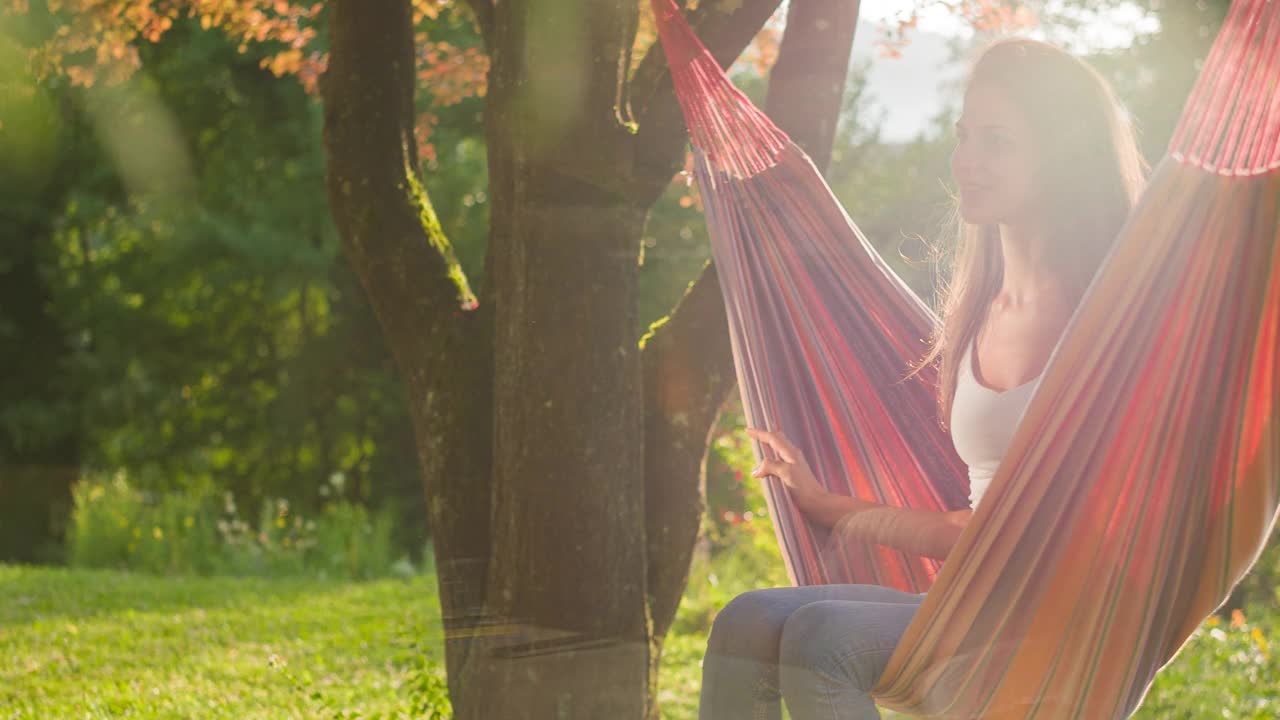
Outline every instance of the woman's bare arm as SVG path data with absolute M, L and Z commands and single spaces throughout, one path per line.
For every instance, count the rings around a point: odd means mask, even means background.
M 943 512 L 882 506 L 847 514 L 834 524 L 835 533 L 844 538 L 883 545 L 930 558 L 945 560 L 957 542 L 971 513 L 967 510 Z
M 932 558 L 945 559 L 955 544 L 972 512 L 968 509 L 946 512 L 894 507 L 824 491 L 804 496 L 794 496 L 800 509 L 808 517 L 822 525 L 835 528 L 837 533 L 848 538 L 887 546 Z
M 898 508 L 829 492 L 818 483 L 801 452 L 780 432 L 747 428 L 747 434 L 772 448 L 779 455 L 777 459 L 763 459 L 752 471 L 752 477 L 776 476 L 785 484 L 799 509 L 812 519 L 851 539 L 880 544 L 932 558 L 945 559 L 957 541 L 964 526 L 972 513 L 968 509 L 945 512 Z
M 801 495 L 793 492 L 792 496 L 800 510 L 809 518 L 826 527 L 833 527 L 843 518 L 852 513 L 869 510 L 875 508 L 888 507 L 878 503 L 862 500 L 848 496 L 824 491 L 810 495 Z

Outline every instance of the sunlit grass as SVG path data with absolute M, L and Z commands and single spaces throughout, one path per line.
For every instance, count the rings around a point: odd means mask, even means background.
M 387 718 L 416 717 L 408 684 L 427 676 L 443 678 L 443 656 L 435 575 L 427 573 L 405 579 L 356 582 L 299 578 L 165 577 L 121 572 L 0 566 L 0 718 L 349 718 L 384 713 Z M 1260 720 L 1280 717 L 1280 666 L 1273 652 L 1280 620 L 1274 609 L 1256 608 L 1226 621 L 1211 618 L 1158 679 L 1135 719 L 1240 717 Z M 666 720 L 696 719 L 708 618 L 743 586 L 772 584 L 777 579 L 762 567 L 765 553 L 744 544 L 694 570 L 674 631 L 665 642 L 658 697 Z
M 0 716 L 7 718 L 89 718 L 144 717 L 257 718 L 334 717 L 343 712 L 399 711 L 409 706 L 402 686 L 425 661 L 443 664 L 434 576 L 361 583 L 339 583 L 302 579 L 159 577 L 107 571 L 17 568 L 0 566 Z

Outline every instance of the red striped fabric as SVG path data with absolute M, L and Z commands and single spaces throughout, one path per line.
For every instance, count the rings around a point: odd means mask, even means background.
M 967 470 L 936 419 L 936 369 L 927 369 L 906 381 L 905 359 L 922 357 L 937 317 L 885 264 L 843 210 L 808 157 L 735 88 L 693 34 L 673 2 L 655 1 L 659 30 L 692 137 L 695 167 L 729 318 L 731 340 L 747 421 L 754 427 L 785 428 L 790 438 L 805 438 L 806 456 L 829 489 L 891 505 L 940 510 L 968 507 Z M 792 581 L 798 584 L 849 582 L 873 583 L 921 593 L 932 585 L 941 563 L 877 545 L 832 542 L 826 529 L 805 522 L 779 484 L 765 482 L 766 497 Z

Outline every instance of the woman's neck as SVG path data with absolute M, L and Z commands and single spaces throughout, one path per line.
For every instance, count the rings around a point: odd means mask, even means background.
M 1058 272 L 1054 270 L 1045 250 L 1047 246 L 1047 235 L 1042 231 L 1023 224 L 1001 224 L 999 228 L 1003 261 L 1003 276 L 1002 285 L 994 304 L 1001 309 L 1015 310 L 1036 304 L 1038 300 L 1051 295 L 1055 296 L 1061 290 L 1061 280 Z

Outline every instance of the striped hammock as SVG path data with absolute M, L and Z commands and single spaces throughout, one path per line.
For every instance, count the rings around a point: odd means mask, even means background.
M 1181 118 L 1171 148 L 1069 322 L 987 493 L 945 564 L 881 546 L 834 541 L 800 514 L 776 479 L 764 485 L 790 578 L 796 584 L 869 583 L 929 593 L 872 693 L 881 705 L 912 715 L 943 718 L 1121 718 L 1133 713 L 1156 675 L 1255 562 L 1276 521 L 1280 482 L 1280 243 L 1280 1 L 1236 1 Z M 749 425 L 786 432 L 830 490 L 894 506 L 944 511 L 967 506 L 967 471 L 936 419 L 936 370 L 903 381 L 910 361 L 920 358 L 939 319 L 882 261 L 838 203 L 810 160 L 732 85 L 692 32 L 672 0 L 653 0 L 661 38 L 691 136 L 696 172 L 728 316 L 737 377 Z

